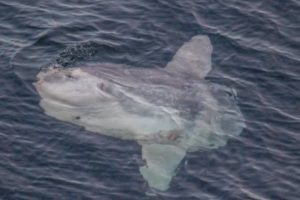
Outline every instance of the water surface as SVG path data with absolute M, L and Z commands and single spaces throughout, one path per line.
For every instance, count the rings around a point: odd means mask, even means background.
M 297 0 L 277 1 L 237 1 L 221 0 L 212 2 L 207 0 L 173 1 L 160 0 L 98 1 L 87 0 L 70 2 L 63 0 L 46 1 L 2 0 L 0 6 L 0 199 L 102 199 L 138 199 L 190 199 L 243 199 L 271 200 L 282 199 L 293 200 L 299 199 L 300 175 L 300 135 L 300 94 L 299 90 L 300 80 L 300 50 L 299 23 L 300 4 Z M 89 62 L 108 62 L 121 63 L 138 67 L 150 67 L 165 66 L 179 47 L 193 36 L 199 34 L 208 35 L 214 48 L 212 58 L 213 71 L 209 75 L 208 80 L 237 89 L 239 106 L 245 117 L 247 126 L 239 137 L 230 140 L 226 146 L 213 150 L 188 154 L 183 163 L 179 167 L 168 191 L 161 193 L 150 190 L 138 172 L 138 168 L 141 163 L 140 148 L 135 142 L 120 140 L 88 132 L 79 127 L 59 121 L 45 115 L 39 105 L 39 97 L 31 84 L 40 68 L 55 62 L 67 67 Z

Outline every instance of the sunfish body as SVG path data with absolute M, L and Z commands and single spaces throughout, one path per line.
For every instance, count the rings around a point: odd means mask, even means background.
M 92 64 L 79 68 L 61 68 L 53 67 L 39 72 L 35 86 L 41 98 L 40 104 L 46 114 L 60 120 L 83 126 L 90 131 L 123 139 L 137 140 L 142 147 L 142 157 L 147 163 L 140 168 L 140 172 L 150 187 L 160 190 L 166 190 L 178 166 L 187 152 L 215 148 L 225 145 L 229 138 L 239 135 L 245 125 L 243 117 L 235 101 L 235 93 L 233 89 L 208 82 L 204 78 L 211 69 L 211 59 L 212 47 L 208 37 L 199 35 L 194 37 L 180 48 L 165 68 L 137 68 L 108 63 Z

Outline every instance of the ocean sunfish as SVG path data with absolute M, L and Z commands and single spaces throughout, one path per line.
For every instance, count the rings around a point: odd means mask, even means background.
M 204 79 L 211 70 L 211 62 L 212 46 L 207 36 L 197 35 L 192 38 L 181 47 L 165 68 L 141 68 L 109 63 L 95 63 L 80 67 L 68 68 L 53 66 L 39 72 L 37 76 L 37 81 L 33 84 L 41 97 L 40 104 L 46 114 L 60 120 L 78 125 L 92 132 L 123 139 L 135 140 L 142 146 L 142 156 L 145 161 L 145 165 L 140 167 L 140 172 L 150 187 L 163 191 L 168 188 L 177 167 L 181 162 L 187 152 L 216 148 L 225 145 L 228 139 L 239 135 L 245 125 L 243 116 L 237 104 L 235 90 L 231 88 L 213 83 Z

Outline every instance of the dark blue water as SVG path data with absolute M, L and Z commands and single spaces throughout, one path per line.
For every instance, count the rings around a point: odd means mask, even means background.
M 85 0 L 77 1 L 55 0 L 51 1 L 41 0 L 34 1 L 22 0 L 0 0 L 0 190 L 0 199 L 7 200 L 28 199 L 33 200 L 68 199 L 127 200 L 164 199 L 189 200 L 200 199 L 233 200 L 237 199 L 264 200 L 300 200 L 300 31 L 300 2 L 296 0 L 260 0 L 246 1 L 224 0 L 211 1 L 207 0 L 133 0 L 123 1 Z M 188 154 L 178 169 L 169 189 L 165 192 L 155 192 L 148 188 L 138 171 L 141 160 L 140 155 L 140 148 L 135 142 L 119 140 L 88 132 L 79 127 L 59 121 L 45 115 L 39 105 L 39 98 L 31 83 L 35 81 L 35 77 L 41 67 L 54 63 L 69 66 L 92 61 L 122 63 L 139 67 L 149 67 L 164 66 L 183 43 L 198 34 L 209 35 L 214 48 L 212 58 L 213 70 L 207 79 L 237 89 L 239 106 L 245 117 L 247 126 L 239 137 L 229 141 L 226 146 L 213 150 Z

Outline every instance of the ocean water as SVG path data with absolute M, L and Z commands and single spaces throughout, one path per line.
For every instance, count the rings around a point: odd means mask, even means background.
M 202 200 L 300 200 L 300 20 L 300 2 L 296 0 L 237 1 L 233 0 L 184 0 L 136 0 L 120 1 L 88 0 L 76 1 L 56 0 L 50 1 L 0 0 L 0 199 L 7 200 L 89 199 L 94 200 L 146 200 L 151 199 Z M 77 126 L 59 121 L 44 114 L 39 105 L 39 97 L 32 84 L 41 67 L 56 63 L 67 67 L 95 61 L 121 63 L 138 67 L 150 67 L 165 66 L 179 47 L 197 33 L 209 36 L 213 46 L 212 65 L 213 69 L 207 79 L 214 82 L 236 88 L 239 106 L 245 118 L 247 126 L 239 137 L 231 139 L 226 146 L 208 151 L 189 153 L 177 170 L 169 190 L 162 192 L 150 190 L 137 170 L 141 164 L 140 147 L 133 141 L 126 141 L 88 132 Z

